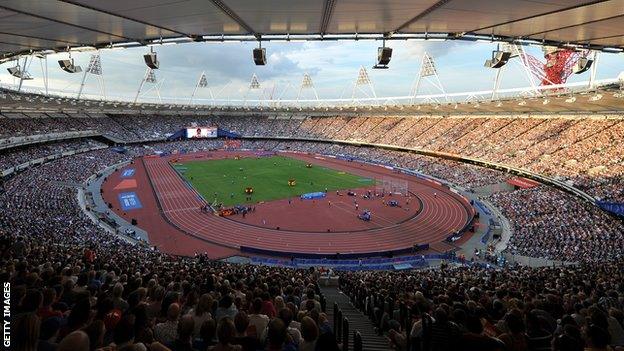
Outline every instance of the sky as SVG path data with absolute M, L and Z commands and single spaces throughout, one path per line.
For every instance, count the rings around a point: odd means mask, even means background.
M 376 59 L 378 41 L 318 41 L 314 42 L 274 42 L 262 43 L 267 52 L 268 65 L 255 66 L 252 59 L 252 50 L 257 43 L 195 43 L 155 46 L 161 68 L 155 71 L 164 102 L 188 103 L 201 73 L 205 72 L 209 87 L 197 89 L 195 103 L 210 103 L 211 94 L 218 99 L 298 99 L 315 99 L 313 89 L 304 89 L 299 93 L 302 78 L 305 73 L 309 74 L 320 99 L 358 98 L 374 96 L 370 86 L 363 86 L 353 89 L 360 67 L 365 67 L 373 84 L 374 94 L 381 97 L 408 96 L 413 90 L 424 53 L 428 53 L 434 60 L 441 84 L 446 92 L 453 93 L 492 89 L 496 70 L 484 67 L 484 62 L 496 48 L 496 44 L 488 43 L 452 41 L 445 42 L 429 41 L 388 41 L 386 45 L 394 49 L 389 69 L 381 70 L 372 69 Z M 118 100 L 133 100 L 146 70 L 142 55 L 150 50 L 145 47 L 100 51 L 106 98 Z M 56 61 L 68 57 L 67 52 L 48 56 L 49 90 L 74 95 L 78 92 L 83 75 L 66 73 L 60 69 Z M 596 79 L 616 78 L 624 69 L 624 54 L 600 54 Z M 501 88 L 529 87 L 525 73 L 517 63 L 510 62 L 502 73 Z M 36 58 L 27 69 L 34 78 L 24 83 L 25 88 L 43 91 L 41 64 Z M 84 90 L 88 97 L 100 98 L 100 87 L 95 76 L 87 75 Z M 10 61 L 0 66 L 0 83 L 4 86 L 17 83 L 5 69 L 16 64 Z M 157 95 L 153 85 L 146 83 L 138 101 L 157 102 Z M 86 69 L 91 52 L 71 54 L 77 64 Z M 418 94 L 431 94 L 440 92 L 426 79 L 420 86 Z M 249 83 L 255 73 L 262 87 L 258 90 L 249 90 Z M 528 46 L 527 51 L 543 61 L 542 49 Z M 570 82 L 588 80 L 589 73 L 571 76 Z

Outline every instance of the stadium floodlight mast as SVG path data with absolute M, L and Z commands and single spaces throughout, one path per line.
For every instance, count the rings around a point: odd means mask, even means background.
M 422 59 L 420 68 L 419 73 L 414 84 L 410 93 L 411 99 L 411 103 L 413 104 L 421 87 L 421 83 L 424 81 L 428 83 L 441 93 L 447 103 L 449 101 L 448 97 L 441 81 L 438 74 L 435 64 L 434 59 L 426 52 L 425 52 Z M 428 98 L 425 100 L 432 100 L 437 103 L 440 102 L 435 99 Z
M 77 99 L 80 99 L 86 82 L 87 75 L 90 74 L 96 76 L 98 83 L 101 98 L 105 100 L 106 98 L 105 88 L 102 69 L 101 65 L 101 61 L 99 51 L 98 53 L 91 55 L 87 69 L 84 71 L 81 83 L 77 97 Z
M 45 96 L 48 96 L 49 92 L 48 85 L 48 64 L 47 55 L 40 53 L 33 55 L 39 59 L 42 76 L 45 92 Z
M 162 99 L 161 97 L 160 90 L 155 73 L 153 69 L 148 67 L 146 70 L 145 74 L 140 84 L 139 88 L 135 97 L 134 102 L 136 105 L 139 95 L 140 95 L 142 90 L 145 83 L 148 83 L 153 84 L 152 88 L 148 89 L 145 93 L 149 91 L 153 88 L 156 92 L 160 103 L 162 103 Z
M 193 100 L 198 88 L 208 88 L 209 93 L 211 98 L 211 102 L 213 106 L 215 102 L 214 99 L 215 99 L 211 89 L 208 86 L 207 78 L 205 72 L 206 71 L 202 72 L 196 84 L 192 94 L 190 98 L 189 105 L 193 105 Z
M 259 90 L 261 89 L 261 85 L 256 74 L 254 73 L 251 78 L 250 83 L 248 87 L 247 91 L 244 97 L 244 106 L 248 105 L 247 104 L 247 97 L 249 93 L 253 90 Z
M 315 88 L 311 77 L 308 73 L 304 73 L 302 80 L 296 99 L 298 103 L 303 90 L 311 89 L 313 92 L 316 100 L 318 101 L 319 99 L 317 92 Z
M 362 65 L 359 70 L 358 75 L 356 79 L 353 84 L 352 90 L 352 94 L 351 99 L 354 105 L 356 101 L 356 95 L 357 91 L 358 91 L 364 94 L 366 98 L 372 98 L 376 99 L 377 98 L 373 83 L 371 80 L 367 71 Z M 363 88 L 363 87 L 368 85 L 369 91 Z

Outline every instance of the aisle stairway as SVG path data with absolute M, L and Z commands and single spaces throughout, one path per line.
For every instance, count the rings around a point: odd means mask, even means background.
M 356 331 L 361 334 L 363 350 L 370 351 L 385 351 L 390 350 L 388 343 L 384 337 L 377 335 L 370 320 L 361 312 L 352 305 L 347 295 L 343 294 L 337 287 L 322 287 L 321 290 L 326 300 L 326 312 L 330 322 L 334 320 L 334 311 L 333 307 L 335 302 L 341 311 L 343 318 L 348 319 L 349 329 L 349 333 L 348 350 L 354 350 L 354 334 Z

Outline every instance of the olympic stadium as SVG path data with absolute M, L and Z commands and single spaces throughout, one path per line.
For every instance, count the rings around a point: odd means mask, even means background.
M 0 3 L 0 271 L 3 283 L 3 347 L 14 350 L 407 350 L 624 350 L 624 9 L 621 1 L 314 0 L 106 1 L 80 0 L 7 0 Z

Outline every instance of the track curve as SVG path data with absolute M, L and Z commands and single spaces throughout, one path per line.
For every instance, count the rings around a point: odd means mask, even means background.
M 200 207 L 206 204 L 197 193 L 183 181 L 169 163 L 172 157 L 147 157 L 142 159 L 163 215 L 171 225 L 196 238 L 239 250 L 243 246 L 263 250 L 307 254 L 361 254 L 396 250 L 410 248 L 417 244 L 433 243 L 442 241 L 451 234 L 465 227 L 473 219 L 474 211 L 465 198 L 436 183 L 408 175 L 397 175 L 380 167 L 367 169 L 367 172 L 386 172 L 395 176 L 403 177 L 409 181 L 410 191 L 417 193 L 423 205 L 418 215 L 403 222 L 385 227 L 359 231 L 339 233 L 313 233 L 289 230 L 278 230 L 254 226 L 200 212 Z M 310 155 L 288 154 L 289 157 L 302 158 L 314 163 L 341 169 L 362 172 L 361 169 L 355 170 L 353 164 L 360 164 L 333 159 L 319 160 Z

